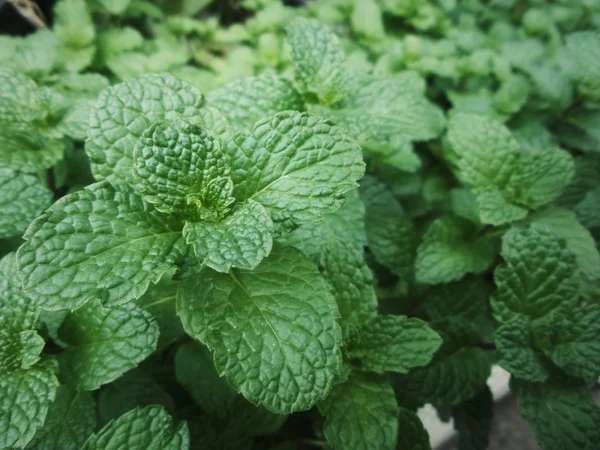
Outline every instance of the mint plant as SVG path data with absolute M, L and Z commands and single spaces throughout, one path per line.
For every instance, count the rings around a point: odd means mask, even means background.
M 457 2 L 365 0 L 314 1 L 296 7 L 274 0 L 247 0 L 226 5 L 208 1 L 58 0 L 47 27 L 21 37 L 0 35 L 0 445 L 0 449 L 310 449 L 431 449 L 429 436 L 419 416 L 419 407 L 432 404 L 443 421 L 453 420 L 461 449 L 487 449 L 495 404 L 487 383 L 495 365 L 511 373 L 510 388 L 541 449 L 596 449 L 600 440 L 600 412 L 591 394 L 600 374 L 600 295 L 598 113 L 598 6 L 593 2 Z

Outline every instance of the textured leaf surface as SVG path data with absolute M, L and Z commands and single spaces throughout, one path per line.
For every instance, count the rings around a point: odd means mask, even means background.
M 79 388 L 85 390 L 93 390 L 116 379 L 146 358 L 156 349 L 159 333 L 158 325 L 152 316 L 132 303 L 110 308 L 102 306 L 98 300 L 92 300 L 66 318 L 59 330 L 59 337 L 69 345 L 59 356 L 59 360 Z
M 55 374 L 56 366 L 52 361 L 46 361 L 28 369 L 20 369 L 10 373 L 0 371 L 0 448 L 23 448 L 32 439 L 36 432 L 43 424 L 46 418 L 50 404 L 53 402 L 58 384 Z
M 93 298 L 100 298 L 111 304 L 120 304 L 141 296 L 146 290 L 150 282 L 156 282 L 162 274 L 171 268 L 182 247 L 181 231 L 169 230 L 166 218 L 158 213 L 126 184 L 112 186 L 104 181 L 66 196 L 54 204 L 40 217 L 33 222 L 24 236 L 27 241 L 20 249 L 18 260 L 26 291 L 40 302 L 45 310 L 74 309 Z
M 36 434 L 33 440 L 27 448 L 34 450 L 79 450 L 94 430 L 96 423 L 96 402 L 89 392 L 79 392 L 67 385 L 61 385 L 56 392 L 56 399 L 49 409 L 47 419 L 43 427 Z
M 528 210 L 524 207 L 511 203 L 503 191 L 494 187 L 485 189 L 477 194 L 477 201 L 479 214 L 479 218 L 482 223 L 498 226 L 517 221 L 526 217 Z
M 248 200 L 220 222 L 199 222 L 193 223 L 189 222 L 184 226 L 183 234 L 188 244 L 192 245 L 197 257 L 207 266 L 219 272 L 228 272 L 231 267 L 252 270 L 271 252 L 273 241 L 273 223 L 266 209 L 259 202 Z
M 20 332 L 18 331 L 30 330 L 34 329 L 39 316 L 39 308 L 25 293 L 22 288 L 21 280 L 17 272 L 17 263 L 15 253 L 9 253 L 0 260 L 0 303 L 0 329 Z
M 51 203 L 52 197 L 52 192 L 45 188 L 37 177 L 5 168 L 0 168 L 0 238 L 10 237 L 19 235 L 26 229 L 30 222 L 34 219 Z
M 352 245 L 340 240 L 333 240 L 323 247 L 319 260 L 319 266 L 324 277 L 333 288 L 333 292 L 341 317 L 340 323 L 345 332 L 347 327 L 360 327 L 363 323 L 377 314 L 377 299 L 375 291 L 375 282 L 372 274 L 364 259 L 363 252 L 355 249 Z
M 163 121 L 155 123 L 144 132 L 135 147 L 133 173 L 137 181 L 137 187 L 147 201 L 155 205 L 158 210 L 166 213 L 181 214 L 191 217 L 197 216 L 218 219 L 228 212 L 228 207 L 234 200 L 231 196 L 233 187 L 229 175 L 230 171 L 217 138 L 211 133 L 182 119 L 171 123 Z
M 361 360 L 361 367 L 368 371 L 379 373 L 390 371 L 402 373 L 407 373 L 410 369 L 428 364 L 442 342 L 441 337 L 422 320 L 404 316 L 383 315 L 372 318 L 359 330 L 359 341 L 349 352 L 350 358 L 357 358 Z
M 425 234 L 422 242 L 418 248 L 415 263 L 416 278 L 418 282 L 432 284 L 447 282 L 457 280 L 469 273 L 479 273 L 485 270 L 492 263 L 496 253 L 496 244 L 491 238 L 482 237 L 473 239 L 474 231 L 470 223 L 456 217 L 442 217 L 434 221 Z
M 336 321 L 338 315 L 336 305 L 327 285 L 315 266 L 300 252 L 290 247 L 285 248 L 275 247 L 272 253 L 252 272 L 236 270 L 224 275 L 207 269 L 196 277 L 182 281 L 178 293 L 178 311 L 187 332 L 207 345 L 213 353 L 218 373 L 226 375 L 231 385 L 253 403 L 261 405 L 274 412 L 283 413 L 308 409 L 329 392 L 334 378 L 341 366 L 341 330 Z
M 0 123 L 11 123 L 28 122 L 43 117 L 44 113 L 39 107 L 38 88 L 35 82 L 26 76 L 11 69 L 3 66 L 0 70 Z
M 280 76 L 268 75 L 262 75 L 255 77 L 249 77 L 233 81 L 221 88 L 211 91 L 208 97 L 209 103 L 221 110 L 230 123 L 234 130 L 251 127 L 258 121 L 279 112 L 289 110 L 300 111 L 304 110 L 304 104 L 301 96 L 290 81 Z
M 278 242 L 299 248 L 313 258 L 317 257 L 321 254 L 323 247 L 333 240 L 337 240 L 345 242 L 359 250 L 366 244 L 365 223 L 365 209 L 356 189 L 347 192 L 345 204 L 336 211 L 325 216 L 322 222 L 303 224 L 294 230 L 279 237 Z
M 569 448 L 588 450 L 595 449 L 600 441 L 600 410 L 593 400 L 588 390 L 582 387 L 560 383 L 544 384 L 524 382 L 515 380 L 510 387 L 517 395 L 519 409 L 522 415 L 534 430 L 538 444 L 543 448 L 549 450 L 557 450 Z
M 146 74 L 109 88 L 102 92 L 91 114 L 86 149 L 90 157 L 94 175 L 98 179 L 133 181 L 131 171 L 134 147 L 144 131 L 156 121 L 198 117 L 198 110 L 204 105 L 204 98 L 201 92 L 193 85 L 167 74 Z
M 574 79 L 581 94 L 593 100 L 600 100 L 600 83 L 599 79 L 600 71 L 600 63 L 598 58 L 600 55 L 600 34 L 592 30 L 573 33 L 566 37 L 566 44 L 568 55 L 574 66 L 570 75 Z
M 494 334 L 494 341 L 500 356 L 498 364 L 516 377 L 522 379 L 534 382 L 543 382 L 550 376 L 549 363 L 542 352 L 534 348 L 535 344 L 531 330 L 531 326 L 528 319 L 521 317 L 517 317 L 502 325 Z
M 334 387 L 330 395 L 319 404 L 320 411 L 326 417 L 323 431 L 328 443 L 336 450 L 391 450 L 396 448 L 398 425 L 397 413 L 398 407 L 392 387 L 387 382 L 372 375 L 360 374 L 352 374 L 348 380 Z
M 515 228 L 504 234 L 501 254 L 505 262 L 495 270 L 494 275 L 497 290 L 492 299 L 492 305 L 497 318 L 504 322 L 519 314 L 526 315 L 533 319 L 539 318 L 558 308 L 571 309 L 575 304 L 579 287 L 579 279 L 574 254 L 568 250 L 565 242 L 547 228 L 533 224 L 530 228 Z
M 533 222 L 541 224 L 548 227 L 561 238 L 565 240 L 568 248 L 575 254 L 576 260 L 582 280 L 582 293 L 589 297 L 594 295 L 594 293 L 599 291 L 600 275 L 600 253 L 594 240 L 589 231 L 580 224 L 574 214 L 566 209 L 558 208 L 554 208 L 545 211 L 541 211 L 537 213 L 531 218 Z
M 32 129 L 18 129 L 0 128 L 0 164 L 5 167 L 26 172 L 34 172 L 41 169 L 45 169 L 53 166 L 62 158 L 65 146 L 61 140 L 47 137 Z
M 296 80 L 304 90 L 315 94 L 321 103 L 326 104 L 334 103 L 342 98 L 346 88 L 344 80 L 345 59 L 339 39 L 327 26 L 316 20 L 306 19 L 298 19 L 287 27 L 287 38 L 292 50 L 292 59 L 294 66 L 294 72 Z
M 356 182 L 364 173 L 365 168 L 359 145 L 333 123 L 307 113 L 283 112 L 259 122 L 249 131 L 238 133 L 227 150 L 230 160 L 235 197 L 240 201 L 254 199 L 266 207 L 276 225 L 285 227 L 318 221 L 323 215 L 339 209 L 343 204 L 344 198 L 343 194 L 357 186 Z
M 153 405 L 142 408 L 137 408 L 112 421 L 97 433 L 92 435 L 86 442 L 81 450 L 120 450 L 126 448 L 130 450 L 185 450 L 189 449 L 190 442 L 187 424 L 183 422 L 179 425 L 175 424 L 173 420 L 162 406 Z

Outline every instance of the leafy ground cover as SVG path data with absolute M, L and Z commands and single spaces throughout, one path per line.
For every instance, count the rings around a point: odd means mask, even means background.
M 430 448 L 428 436 L 415 411 L 430 402 L 444 420 L 454 419 L 462 450 L 486 449 L 492 414 L 492 396 L 486 384 L 493 363 L 508 370 L 520 410 L 543 449 L 600 449 L 600 411 L 589 394 L 600 373 L 600 110 L 600 1 L 319 0 L 302 4 L 269 0 L 217 1 L 58 0 L 45 26 L 24 36 L 0 35 L 0 449 L 292 449 L 381 450 Z

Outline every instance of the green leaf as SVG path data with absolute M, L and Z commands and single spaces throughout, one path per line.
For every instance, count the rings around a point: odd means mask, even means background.
M 161 280 L 155 284 L 150 284 L 145 294 L 135 301 L 137 305 L 151 314 L 159 325 L 160 333 L 157 349 L 159 350 L 164 349 L 185 335 L 181 322 L 176 313 L 176 294 L 179 283 L 170 279 L 171 275 L 167 272 Z
M 111 305 L 121 304 L 141 296 L 147 289 L 149 283 L 158 281 L 163 274 L 173 267 L 173 262 L 183 251 L 181 232 L 170 229 L 165 217 L 158 213 L 127 185 L 123 184 L 113 186 L 104 181 L 63 197 L 31 224 L 24 237 L 27 241 L 20 249 L 18 255 L 19 268 L 26 291 L 47 310 L 75 309 L 93 298 L 99 298 Z
M 553 315 L 545 326 L 538 332 L 549 341 L 549 346 L 544 346 L 543 351 L 554 363 L 568 374 L 594 382 L 600 374 L 600 305 L 590 305 L 576 308 L 563 314 L 558 313 Z
M 365 227 L 368 246 L 377 261 L 398 276 L 412 278 L 414 260 L 418 243 L 418 237 L 414 225 L 406 216 L 400 204 L 386 186 L 370 176 L 366 176 L 361 182 L 361 197 L 365 205 Z
M 303 224 L 289 233 L 285 233 L 277 239 L 281 243 L 298 248 L 313 258 L 317 257 L 321 254 L 323 247 L 333 240 L 338 240 L 347 243 L 360 251 L 366 243 L 365 226 L 365 210 L 357 189 L 346 192 L 346 201 L 340 209 L 324 217 L 323 221 L 316 223 Z
M 430 440 L 429 435 L 423 424 L 417 414 L 405 408 L 399 408 L 398 413 L 398 419 L 399 427 L 397 449 L 426 450 L 431 450 Z
M 396 448 L 398 425 L 397 413 L 398 407 L 392 387 L 384 380 L 372 375 L 354 373 L 348 380 L 335 386 L 328 397 L 319 404 L 319 409 L 325 417 L 323 431 L 328 443 L 336 450 L 392 450 Z
M 220 377 L 215 368 L 211 354 L 206 347 L 195 343 L 187 343 L 178 349 L 175 361 L 175 368 L 177 379 L 190 393 L 195 401 L 212 417 L 217 417 L 227 431 L 235 431 L 241 435 L 256 436 L 275 432 L 283 423 L 287 416 L 274 414 L 261 407 L 254 406 L 233 390 L 227 383 L 224 377 Z
M 270 254 L 273 243 L 273 223 L 266 209 L 259 202 L 248 200 L 243 204 L 233 211 L 231 215 L 219 222 L 187 222 L 183 230 L 183 234 L 188 244 L 192 245 L 196 256 L 201 260 L 203 264 L 219 272 L 228 272 L 231 267 L 249 270 L 253 269 L 266 257 Z
M 351 18 L 351 23 L 353 31 L 358 35 L 367 39 L 376 40 L 381 39 L 385 36 L 385 32 L 381 8 L 375 0 L 355 0 Z
M 275 246 L 271 255 L 252 271 L 233 270 L 227 275 L 206 269 L 194 278 L 189 278 L 181 282 L 177 302 L 179 315 L 188 334 L 206 344 L 214 354 L 217 371 L 226 376 L 230 384 L 250 401 L 277 413 L 287 413 L 308 409 L 317 401 L 327 395 L 341 366 L 341 330 L 336 321 L 338 315 L 336 305 L 327 285 L 315 266 L 300 252 L 294 249 Z
M 111 14 L 118 15 L 122 13 L 129 7 L 131 0 L 99 0 L 102 6 Z
M 59 384 L 55 375 L 56 369 L 54 362 L 47 360 L 28 369 L 21 369 L 8 373 L 0 371 L 0 448 L 24 448 L 34 436 L 37 430 L 44 424 L 49 408 L 55 397 L 56 390 Z
M 582 280 L 582 294 L 587 297 L 591 297 L 599 291 L 600 275 L 600 255 L 595 242 L 591 234 L 578 221 L 575 215 L 570 211 L 560 208 L 554 208 L 536 213 L 531 219 L 533 222 L 546 226 L 561 238 L 566 241 L 567 248 L 575 254 L 576 260 Z
M 348 352 L 350 358 L 357 358 L 361 360 L 361 368 L 371 372 L 380 373 L 391 371 L 401 373 L 406 373 L 413 368 L 427 365 L 442 343 L 440 336 L 420 319 L 394 315 L 382 315 L 373 318 L 366 322 L 360 330 L 357 342 Z
M 134 28 L 128 27 L 120 27 L 118 28 L 110 28 L 98 34 L 96 41 L 98 49 L 98 57 L 102 62 L 107 62 L 110 57 L 125 52 L 135 50 L 143 45 L 144 41 L 144 37 L 139 31 Z
M 132 172 L 134 147 L 144 132 L 155 122 L 162 120 L 172 121 L 181 118 L 201 122 L 200 110 L 204 103 L 204 96 L 196 87 L 169 74 L 147 74 L 110 87 L 102 92 L 91 114 L 86 145 L 86 150 L 90 157 L 94 174 L 97 179 L 101 180 L 134 182 Z
M 484 450 L 488 448 L 489 438 L 491 428 L 494 403 L 491 390 L 487 387 L 474 397 L 452 408 L 452 416 L 454 421 L 454 425 L 459 434 L 459 450 Z
M 573 66 L 572 70 L 570 74 L 576 83 L 579 91 L 582 95 L 594 101 L 600 99 L 600 64 L 599 60 L 600 52 L 600 35 L 595 31 L 590 30 L 573 33 L 566 36 L 566 44 L 567 54 Z
M 507 195 L 501 190 L 495 187 L 490 187 L 479 192 L 476 197 L 477 201 L 480 221 L 485 224 L 498 226 L 524 219 L 529 211 L 525 208 L 514 204 L 507 199 Z
M 480 188 L 505 185 L 517 167 L 520 155 L 520 147 L 507 128 L 499 122 L 484 116 L 462 113 L 454 115 L 450 120 L 448 126 L 448 138 L 454 153 L 452 161 L 457 166 L 459 179 L 465 183 Z
M 65 135 L 77 141 L 84 141 L 86 137 L 90 113 L 94 104 L 93 101 L 87 100 L 79 100 L 63 115 L 60 121 L 56 126 L 56 130 Z
M 333 289 L 333 293 L 341 316 L 340 323 L 345 334 L 348 332 L 347 327 L 356 328 L 361 327 L 363 323 L 377 314 L 377 297 L 375 291 L 375 282 L 372 274 L 364 259 L 363 253 L 344 241 L 332 240 L 323 246 L 318 262 L 323 276 Z
M 92 44 L 95 36 L 95 30 L 93 21 L 84 0 L 61 0 L 54 5 L 54 22 L 53 27 L 54 31 L 61 40 L 64 43 L 70 47 L 77 48 L 82 48 Z
M 218 220 L 228 213 L 229 207 L 235 200 L 231 195 L 233 188 L 228 164 L 221 150 L 219 141 L 213 134 L 184 120 L 177 120 L 171 123 L 164 121 L 156 122 L 143 133 L 136 146 L 133 158 L 133 174 L 136 180 L 136 187 L 148 202 L 154 204 L 157 210 L 171 214 L 181 214 L 188 217 L 197 217 Z
M 130 450 L 188 450 L 190 443 L 188 425 L 184 422 L 177 426 L 162 406 L 153 405 L 143 408 L 137 408 L 110 422 L 97 433 L 91 435 L 82 448 L 82 450 L 118 450 L 126 448 Z
M 540 350 L 535 348 L 536 345 L 529 319 L 522 317 L 517 317 L 505 323 L 497 329 L 494 335 L 494 341 L 500 356 L 498 364 L 516 377 L 522 379 L 534 382 L 544 382 L 550 375 L 550 365 L 544 355 Z
M 20 235 L 35 218 L 40 215 L 45 208 L 50 205 L 53 196 L 52 192 L 45 188 L 37 177 L 6 168 L 0 168 L 0 238 L 5 238 Z
M 211 91 L 208 97 L 209 103 L 220 109 L 236 131 L 245 128 L 251 128 L 256 122 L 279 112 L 289 110 L 304 111 L 304 103 L 302 98 L 291 82 L 280 76 L 262 74 L 256 77 L 249 77 L 235 80 L 220 88 Z
M 175 403 L 172 397 L 145 367 L 142 367 L 131 370 L 113 382 L 102 387 L 98 396 L 98 413 L 101 426 L 137 407 L 143 407 L 151 405 L 161 405 L 171 414 L 175 413 L 176 409 Z
M 92 300 L 67 317 L 59 328 L 59 337 L 69 345 L 58 357 L 60 363 L 80 390 L 93 390 L 116 379 L 148 357 L 156 349 L 159 333 L 158 325 L 150 314 L 132 303 L 111 308 L 105 307 L 97 300 Z
M 61 140 L 47 137 L 32 129 L 5 129 L 0 127 L 0 165 L 17 170 L 28 172 L 35 172 L 39 170 L 48 168 L 53 166 L 62 159 L 65 147 L 65 143 Z
M 35 82 L 28 77 L 9 68 L 5 67 L 0 67 L 0 123 L 4 124 L 9 123 L 18 124 L 21 122 L 30 122 L 35 120 L 44 118 L 45 113 L 40 107 L 38 95 L 38 87 Z
M 469 273 L 481 273 L 492 264 L 497 252 L 494 239 L 484 237 L 478 237 L 472 224 L 462 219 L 448 216 L 436 219 L 431 225 L 424 236 L 422 242 L 418 248 L 415 263 L 415 273 L 417 281 L 421 283 L 432 284 L 442 283 L 457 280 Z
M 51 450 L 55 449 L 68 450 L 79 450 L 90 435 L 94 430 L 96 423 L 96 402 L 89 392 L 79 392 L 67 385 L 60 385 L 56 392 L 56 399 L 49 409 L 47 419 L 43 426 L 36 434 L 34 438 L 27 448 L 33 450 Z
M 554 382 L 547 384 L 532 383 L 513 379 L 511 390 L 516 393 L 521 414 L 534 430 L 538 444 L 546 450 L 558 450 L 570 448 L 590 450 L 595 449 L 600 441 L 600 411 L 586 388 L 561 382 Z
M 576 305 L 579 286 L 579 278 L 574 254 L 567 247 L 566 242 L 546 227 L 535 224 L 528 228 L 513 228 L 504 235 L 501 254 L 505 262 L 495 270 L 493 277 L 498 288 L 491 301 L 495 316 L 500 322 L 505 322 L 519 315 L 524 315 L 534 319 L 540 318 L 557 309 L 571 309 Z
M 242 202 L 252 198 L 266 207 L 277 227 L 291 228 L 299 224 L 319 221 L 324 215 L 340 208 L 345 200 L 343 194 L 357 186 L 356 181 L 363 176 L 365 168 L 359 145 L 334 124 L 308 113 L 282 112 L 259 122 L 250 130 L 236 134 L 231 145 L 227 148 L 234 187 L 234 196 Z
M 345 59 L 339 39 L 327 26 L 317 20 L 301 18 L 294 21 L 286 28 L 287 38 L 290 45 L 295 77 L 302 90 L 307 91 L 316 95 L 320 103 L 327 105 L 339 101 L 345 93 Z

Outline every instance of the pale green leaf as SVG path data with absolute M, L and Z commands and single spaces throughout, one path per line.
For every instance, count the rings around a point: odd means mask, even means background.
M 227 148 L 234 185 L 234 196 L 240 201 L 254 199 L 267 208 L 276 226 L 291 228 L 298 224 L 316 222 L 326 214 L 335 211 L 343 205 L 344 193 L 358 186 L 356 182 L 364 173 L 365 168 L 359 145 L 340 128 L 332 123 L 312 114 L 295 112 L 282 112 L 259 122 L 250 130 L 238 133 L 234 138 L 234 142 Z
M 567 53 L 573 65 L 571 76 L 574 80 L 580 93 L 594 101 L 600 99 L 600 35 L 597 31 L 588 30 L 570 34 L 566 36 L 566 43 Z
M 443 283 L 457 280 L 469 273 L 480 273 L 489 267 L 495 258 L 497 252 L 495 240 L 485 237 L 478 237 L 472 224 L 462 219 L 448 216 L 436 219 L 431 225 L 424 236 L 422 242 L 418 248 L 415 263 L 415 275 L 418 282 L 429 284 Z
M 62 159 L 65 146 L 64 142 L 59 139 L 48 137 L 32 129 L 5 129 L 0 127 L 0 165 L 17 170 L 28 172 L 35 172 L 39 170 L 48 168 L 53 166 Z
M 182 281 L 178 293 L 178 311 L 187 332 L 207 345 L 214 354 L 215 364 L 219 373 L 226 376 L 230 384 L 250 401 L 277 413 L 287 413 L 308 409 L 327 395 L 341 366 L 341 330 L 336 321 L 338 314 L 336 304 L 328 286 L 313 263 L 299 251 L 289 247 L 283 248 L 275 246 L 271 255 L 252 271 L 233 270 L 227 275 L 206 269 L 197 276 Z
M 45 188 L 37 177 L 6 168 L 0 168 L 0 238 L 4 238 L 21 235 L 27 227 L 52 201 L 52 192 Z
M 40 119 L 45 117 L 45 112 L 40 108 L 38 94 L 38 88 L 35 82 L 26 76 L 11 69 L 6 67 L 0 67 L 0 123 L 9 123 L 30 122 L 36 119 Z
M 495 187 L 490 187 L 479 192 L 476 197 L 478 208 L 480 221 L 485 224 L 498 226 L 517 221 L 526 217 L 528 210 L 521 206 L 513 204 L 507 199 L 507 195 L 501 190 Z
M 129 7 L 131 0 L 99 0 L 101 5 L 106 9 L 109 13 L 117 15 L 122 13 Z
M 381 39 L 385 36 L 385 32 L 381 8 L 375 0 L 355 0 L 351 18 L 351 23 L 353 31 L 359 36 L 367 39 L 376 40 Z
M 185 422 L 177 425 L 162 406 L 153 405 L 143 408 L 136 408 L 110 422 L 98 432 L 90 436 L 81 450 L 184 450 L 189 450 L 190 441 L 188 428 Z
M 83 444 L 94 430 L 96 423 L 96 403 L 90 392 L 79 392 L 67 385 L 61 385 L 56 392 L 56 399 L 49 409 L 47 419 L 43 426 L 36 434 L 31 443 L 27 446 L 27 450 L 80 450 Z
M 67 195 L 53 205 L 40 217 L 33 222 L 24 236 L 27 241 L 20 249 L 18 256 L 19 269 L 27 292 L 47 310 L 74 309 L 94 298 L 99 298 L 110 304 L 120 304 L 139 297 L 145 292 L 150 282 L 157 282 L 164 273 L 173 267 L 174 260 L 181 255 L 184 246 L 180 231 L 170 229 L 167 219 L 158 213 L 126 184 L 112 186 L 104 182 L 95 184 L 83 190 Z
M 270 254 L 273 243 L 273 223 L 266 209 L 259 202 L 248 200 L 220 222 L 187 222 L 183 230 L 183 235 L 187 243 L 193 246 L 196 256 L 201 260 L 203 264 L 219 272 L 228 272 L 231 267 L 250 270 L 254 269 L 262 260 Z
M 319 409 L 325 417 L 323 431 L 328 443 L 336 450 L 392 450 L 396 448 L 398 425 L 397 413 L 398 407 L 393 389 L 389 383 L 373 375 L 353 373 L 348 380 L 335 386 L 329 396 L 323 401 L 319 403 Z
M 80 48 L 88 46 L 93 42 L 95 35 L 95 30 L 91 15 L 84 0 L 60 0 L 54 6 L 54 20 L 53 27 L 54 31 L 64 44 L 74 48 Z
M 97 300 L 92 300 L 74 312 L 65 319 L 59 330 L 59 337 L 69 346 L 57 357 L 63 368 L 79 389 L 93 390 L 116 379 L 148 357 L 156 349 L 159 333 L 158 325 L 150 314 L 132 303 L 113 307 L 105 307 Z
M 383 315 L 372 318 L 360 328 L 357 343 L 348 350 L 349 357 L 361 359 L 361 368 L 369 371 L 379 373 L 390 371 L 401 373 L 407 373 L 410 369 L 428 364 L 439 347 L 442 341 L 439 335 L 420 319 L 394 315 Z

